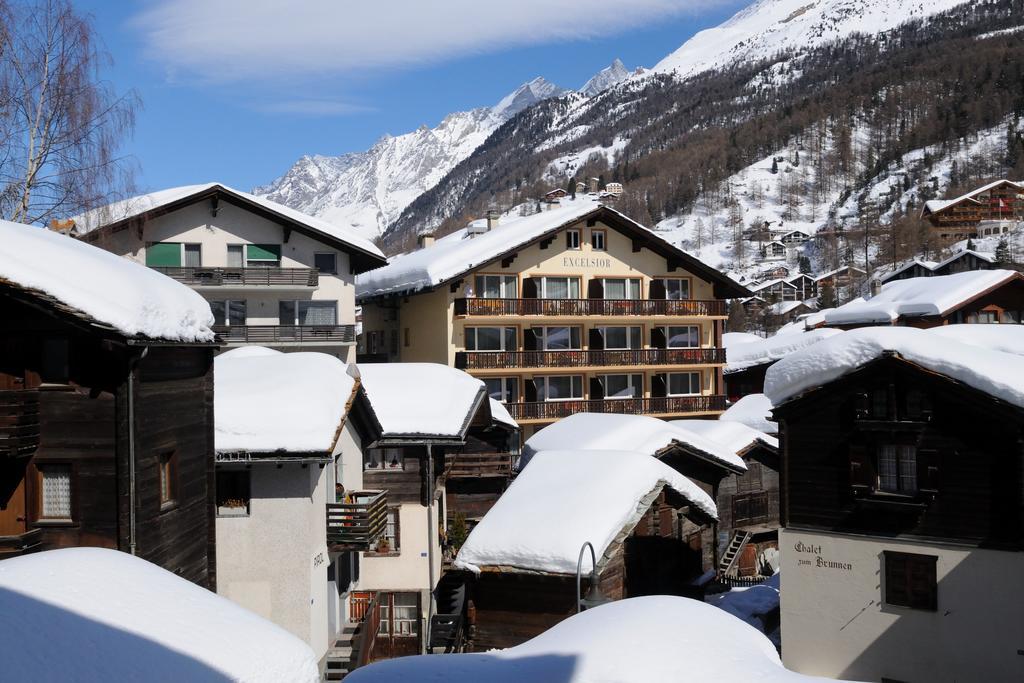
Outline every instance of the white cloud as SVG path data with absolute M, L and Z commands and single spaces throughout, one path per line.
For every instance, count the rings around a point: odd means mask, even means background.
M 721 3 L 721 0 L 445 0 L 186 0 L 157 0 L 132 20 L 132 25 L 144 35 L 150 56 L 162 63 L 169 72 L 220 82 L 261 78 L 289 79 L 298 76 L 349 75 L 368 71 L 429 63 L 516 46 L 600 37 Z
M 267 113 L 290 114 L 313 117 L 341 115 L 374 111 L 373 107 L 365 106 L 337 100 L 313 98 L 299 98 L 297 99 L 281 99 L 257 105 L 257 109 Z

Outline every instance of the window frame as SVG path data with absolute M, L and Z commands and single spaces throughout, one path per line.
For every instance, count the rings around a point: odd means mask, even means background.
M 325 299 L 278 299 L 278 322 L 280 326 L 287 327 L 333 327 L 339 325 L 338 304 L 337 300 Z M 316 305 L 316 307 L 329 308 L 333 308 L 334 316 L 334 324 L 320 324 L 308 325 L 301 322 L 302 318 L 302 314 L 301 309 L 303 304 L 310 306 Z M 282 321 L 281 310 L 281 304 L 291 304 L 293 307 L 293 322 L 287 323 Z
M 583 347 L 583 334 L 582 327 L 578 325 L 538 325 L 540 326 L 530 326 L 537 340 L 538 351 L 551 351 L 555 352 L 572 351 L 580 351 Z M 549 330 L 560 330 L 562 329 L 568 330 L 569 344 L 572 344 L 574 330 L 576 333 L 576 339 L 577 343 L 574 347 L 562 349 L 554 349 L 548 348 Z
M 225 252 L 227 267 L 232 268 L 244 268 L 246 263 L 245 254 L 245 243 L 232 243 L 225 245 L 227 251 Z M 232 250 L 237 248 L 238 252 L 239 260 L 239 265 L 231 265 L 231 258 Z
M 519 327 L 510 325 L 473 325 L 464 327 L 463 336 L 464 347 L 467 352 L 492 353 L 513 352 L 518 350 L 520 342 Z M 499 330 L 500 349 L 479 349 L 479 329 Z M 513 344 L 512 348 L 507 348 L 509 340 L 507 336 L 510 329 L 513 334 Z
M 216 514 L 217 518 L 249 517 L 251 513 L 251 480 L 252 470 L 247 468 L 233 468 L 229 469 L 217 468 L 215 475 L 215 494 Z M 225 497 L 228 495 L 226 481 L 222 477 L 227 476 L 234 478 L 242 475 L 245 484 L 230 492 L 231 497 Z M 238 510 L 243 508 L 224 504 L 230 501 L 244 501 L 244 506 L 244 512 L 222 512 L 222 510 Z M 232 485 L 232 489 L 237 488 Z
M 882 601 L 886 606 L 934 612 L 938 610 L 938 597 L 937 556 L 918 553 L 909 553 L 897 551 L 883 550 L 883 569 Z M 929 586 L 927 592 L 923 594 L 919 591 L 915 591 L 913 583 L 914 579 L 912 563 L 917 563 L 917 569 L 924 569 Z M 906 590 L 906 599 L 902 601 L 896 593 L 898 581 L 904 584 L 898 587 Z M 901 564 L 904 571 L 902 576 L 897 574 Z
M 607 230 L 594 228 L 591 231 L 591 247 L 592 251 L 607 252 Z M 596 243 L 600 241 L 600 246 Z
M 211 311 L 216 319 L 214 325 L 228 327 L 243 327 L 248 324 L 247 305 L 247 300 L 243 299 L 211 299 L 209 302 L 211 306 Z M 231 321 L 231 304 L 241 304 L 245 317 L 242 323 L 234 325 Z M 222 322 L 216 322 L 217 313 L 213 308 L 213 304 L 223 304 L 224 308 Z
M 615 351 L 620 351 L 643 350 L 644 342 L 643 325 L 600 325 L 595 327 L 603 340 L 604 350 Z M 627 347 L 610 346 L 607 331 L 611 329 L 620 330 L 626 330 Z M 627 345 L 632 343 L 634 330 L 636 331 L 638 344 L 636 347 Z
M 282 251 L 281 244 L 262 243 L 246 243 L 243 253 L 245 267 L 250 268 L 277 267 L 281 267 L 282 257 Z M 271 252 L 275 250 L 267 248 L 272 247 L 276 248 L 277 254 L 277 259 L 254 259 L 249 257 L 249 247 L 256 247 Z
M 569 229 L 566 231 L 567 249 L 575 251 L 581 250 L 582 246 L 582 237 L 580 229 Z
M 318 272 L 319 274 L 328 275 L 338 275 L 338 254 L 335 252 L 314 252 L 314 267 Z M 333 264 L 330 270 L 324 270 L 319 267 L 316 262 L 318 257 L 330 257 Z
M 645 385 L 643 373 L 604 373 L 597 376 L 604 391 L 604 400 L 627 400 L 639 398 L 643 398 Z M 615 396 L 611 395 L 608 389 L 608 377 L 625 377 L 627 380 L 627 388 L 633 389 L 634 395 L 628 396 Z M 639 377 L 639 387 L 636 386 L 635 382 Z
M 918 469 L 917 446 L 912 444 L 881 443 L 876 446 L 875 453 L 875 471 L 876 477 L 875 492 L 883 494 L 913 497 L 917 496 L 920 492 Z M 894 466 L 895 487 L 883 486 L 882 456 L 886 449 L 892 449 L 892 458 Z M 910 466 L 909 470 L 912 474 L 912 478 L 904 473 L 904 466 L 909 460 Z M 905 487 L 904 481 L 909 478 L 912 482 L 912 488 Z
M 580 276 L 539 276 L 540 283 L 539 292 L 540 296 L 538 298 L 542 299 L 561 300 L 576 300 L 580 299 L 582 282 Z M 567 292 L 571 295 L 563 298 L 555 298 L 548 296 L 548 280 L 567 280 Z M 573 284 L 575 284 L 575 296 L 571 296 L 573 294 Z
M 687 371 L 683 372 L 672 372 L 666 373 L 665 385 L 666 395 L 670 397 L 685 396 L 697 396 L 702 395 L 703 389 L 703 373 L 700 371 Z M 672 388 L 672 377 L 681 375 L 691 376 L 689 383 L 692 390 L 692 377 L 696 375 L 698 388 L 697 392 L 683 393 L 673 393 Z
M 635 277 L 604 277 L 600 278 L 602 282 L 602 292 L 603 300 L 618 301 L 637 301 L 642 299 L 643 291 L 643 282 L 641 278 Z M 618 282 L 623 282 L 623 289 L 626 297 L 608 297 L 608 282 Z M 631 283 L 635 285 L 635 297 L 630 297 Z
M 484 383 L 489 397 L 504 404 L 519 402 L 521 396 L 519 382 L 519 378 L 515 376 L 500 376 L 498 377 L 485 377 L 481 378 Z M 497 381 L 501 383 L 501 398 L 495 398 L 486 383 Z M 510 393 L 509 388 L 510 386 L 514 387 L 514 395 L 511 400 L 507 400 Z
M 662 277 L 656 279 L 660 280 L 665 292 L 665 300 L 692 300 L 692 283 L 690 278 L 682 277 Z M 678 283 L 681 288 L 685 282 L 686 296 L 681 298 L 675 299 L 669 296 L 669 283 L 672 282 Z
M 661 326 L 665 337 L 666 349 L 701 348 L 702 332 L 700 325 L 667 325 Z M 696 344 L 692 346 L 672 346 L 671 341 L 673 336 L 670 331 L 672 329 L 681 329 L 683 328 L 696 329 Z
M 40 526 L 72 526 L 77 524 L 78 516 L 78 508 L 77 471 L 76 464 L 70 460 L 45 460 L 34 462 L 32 466 L 35 470 L 35 475 L 33 479 L 37 493 L 33 511 L 34 517 L 33 524 Z M 66 468 L 68 475 L 69 515 L 65 517 L 49 516 L 44 515 L 45 503 L 45 490 L 44 485 L 45 469 Z
M 519 298 L 519 279 L 517 275 L 504 273 L 478 273 L 473 276 L 473 297 L 483 299 L 514 299 Z M 487 278 L 498 278 L 498 291 L 501 296 L 495 297 L 490 297 L 483 295 L 487 290 Z M 512 289 L 512 296 L 508 295 L 510 286 Z
M 570 374 L 566 375 L 546 375 L 532 377 L 537 389 L 538 402 L 544 403 L 549 402 L 560 402 L 578 400 L 585 400 L 584 389 L 584 376 L 581 374 Z M 554 379 L 559 379 L 568 377 L 570 385 L 570 394 L 573 394 L 576 387 L 576 380 L 579 379 L 579 387 L 580 391 L 578 396 L 573 395 L 565 398 L 548 398 L 550 381 Z M 543 390 L 540 388 L 543 383 Z M 540 398 L 543 393 L 544 398 Z
M 159 500 L 161 512 L 177 507 L 180 496 L 179 465 L 178 452 L 174 450 L 169 450 L 157 454 Z
M 387 447 L 383 448 L 367 448 L 363 450 L 363 468 L 364 472 L 388 472 L 405 471 L 405 466 L 404 449 L 400 447 Z M 381 466 L 372 466 L 371 464 L 374 460 L 374 456 L 379 453 L 381 456 Z M 391 464 L 397 462 L 396 466 Z

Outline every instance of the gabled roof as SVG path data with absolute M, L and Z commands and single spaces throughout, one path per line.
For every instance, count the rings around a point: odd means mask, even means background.
M 933 270 L 938 270 L 946 266 L 967 256 L 973 256 L 978 259 L 990 263 L 997 263 L 994 254 L 986 253 L 968 249 L 964 249 L 938 263 L 933 268 Z
M 938 264 L 938 262 L 925 260 L 916 257 L 902 264 L 897 268 L 881 277 L 879 280 L 884 283 L 892 279 L 897 275 L 916 266 L 923 268 L 931 272 Z
M 216 340 L 210 326 L 214 321 L 209 305 L 203 297 L 186 286 L 158 272 L 67 236 L 42 228 L 0 220 L 0 287 L 30 304 L 41 304 L 47 309 L 128 339 L 188 343 L 212 343 Z
M 685 269 L 715 285 L 716 295 L 722 298 L 737 297 L 749 294 L 744 287 L 665 240 L 652 231 L 613 209 L 585 197 L 574 201 L 564 202 L 558 208 L 524 217 L 506 218 L 490 231 L 472 235 L 465 227 L 438 240 L 429 247 L 394 257 L 387 266 L 361 274 L 356 281 L 358 300 L 363 301 L 379 297 L 411 294 L 431 290 L 458 280 L 469 272 L 512 255 L 533 244 L 552 237 L 561 230 L 582 221 L 598 221 L 634 239 L 636 248 L 645 247 L 666 258 L 672 266 Z
M 790 355 L 796 351 L 819 342 L 841 332 L 833 329 L 821 329 L 798 333 L 778 335 L 756 342 L 746 343 L 728 347 L 726 351 L 727 364 L 724 371 L 726 374 L 743 370 L 757 366 L 771 364 Z
M 765 281 L 754 286 L 750 287 L 750 291 L 756 293 L 775 285 L 780 285 L 795 288 L 795 286 L 786 278 L 777 278 L 771 280 Z
M 136 224 L 202 201 L 215 199 L 230 203 L 296 230 L 324 243 L 350 254 L 353 268 L 358 273 L 387 263 L 383 253 L 370 241 L 352 231 L 269 200 L 214 182 L 162 190 L 114 203 L 72 218 L 75 233 L 90 241 L 94 239 L 91 235 L 112 230 L 123 225 Z
M 692 419 L 688 420 L 674 420 L 670 423 L 696 433 L 726 448 L 737 455 L 742 456 L 754 448 L 759 446 L 776 452 L 780 443 L 777 438 L 740 422 L 720 419 L 713 420 L 707 419 Z
M 797 280 L 804 278 L 814 281 L 814 277 L 806 273 L 798 273 L 785 278 L 785 281 L 792 284 Z
M 1024 183 L 1015 182 L 1005 179 L 1001 179 L 984 185 L 956 198 L 948 200 L 930 200 L 925 203 L 921 216 L 923 217 L 943 210 L 964 201 L 971 201 L 975 203 L 980 203 L 974 197 L 979 194 L 1005 184 L 1012 185 L 1020 190 L 1024 190 Z

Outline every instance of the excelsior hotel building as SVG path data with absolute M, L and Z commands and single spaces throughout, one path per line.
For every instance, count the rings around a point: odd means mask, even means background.
M 494 213 L 436 241 L 423 235 L 418 250 L 393 258 L 388 265 L 357 276 L 356 298 L 363 308 L 363 331 L 358 352 L 364 360 L 446 363 L 483 379 L 492 397 L 504 403 L 527 437 L 544 425 L 576 412 L 644 414 L 667 418 L 716 415 L 725 408 L 723 331 L 727 298 L 749 295 L 746 289 L 620 213 L 586 198 L 526 217 L 500 218 Z

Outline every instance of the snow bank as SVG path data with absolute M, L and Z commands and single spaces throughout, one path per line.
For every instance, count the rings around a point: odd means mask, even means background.
M 765 385 L 765 394 L 776 406 L 808 390 L 822 385 L 851 372 L 880 357 L 888 351 L 934 372 L 959 381 L 1019 407 L 1024 407 L 1024 356 L 994 350 L 979 354 L 977 346 L 946 338 L 931 331 L 907 327 L 872 327 L 848 331 L 786 357 L 768 369 Z
M 357 365 L 363 388 L 382 428 L 385 436 L 405 436 L 460 437 L 472 416 L 471 412 L 485 394 L 484 383 L 460 370 L 433 363 L 370 363 Z
M 768 434 L 778 434 L 778 424 L 771 420 L 772 414 L 772 402 L 763 394 L 751 394 L 744 397 L 731 406 L 719 417 L 719 421 L 730 421 L 739 423 Z
M 82 316 L 110 326 L 125 336 L 185 342 L 212 342 L 215 336 L 210 328 L 214 321 L 209 305 L 201 296 L 187 287 L 155 271 L 70 237 L 46 229 L 0 220 L 0 282 L 6 281 L 22 289 L 39 291 L 80 312 Z
M 965 271 L 950 275 L 895 280 L 885 283 L 878 294 L 865 300 L 859 298 L 824 314 L 827 325 L 870 324 L 892 324 L 902 316 L 930 316 L 943 315 L 989 290 L 1022 276 L 1014 271 L 1000 270 Z
M 838 330 L 820 329 L 822 330 L 812 330 L 800 335 L 792 334 L 777 336 L 755 342 L 737 345 L 726 349 L 726 355 L 727 365 L 725 369 L 726 373 L 735 372 L 756 366 L 775 362 L 800 349 L 813 345 L 838 333 Z
M 346 406 L 353 392 L 355 380 L 347 374 L 347 366 L 336 357 L 316 352 L 283 353 L 261 347 L 243 347 L 218 356 L 215 360 L 215 449 L 220 452 L 244 451 L 255 452 L 330 452 L 333 448 L 336 433 L 346 413 Z
M 713 459 L 733 467 L 746 469 L 742 459 L 735 455 L 734 451 L 687 428 L 683 421 L 671 423 L 648 416 L 593 413 L 576 413 L 544 428 L 525 442 L 519 468 L 524 468 L 536 453 L 548 450 L 591 450 L 604 451 L 615 450 L 640 452 L 651 456 L 668 447 L 679 444 L 692 448 Z
M 0 654 L 4 681 L 73 681 L 102 683 L 120 681 L 182 682 L 313 683 L 319 680 L 317 661 L 310 647 L 285 630 L 223 598 L 146 561 L 115 550 L 92 548 L 70 548 L 37 553 L 0 561 Z
M 629 451 L 564 450 L 539 452 L 473 530 L 455 558 L 455 566 L 477 572 L 483 567 L 491 566 L 574 575 L 580 549 L 585 541 L 592 543 L 599 560 L 619 532 L 634 527 L 646 509 L 640 509 L 640 500 L 664 486 L 672 488 L 706 514 L 717 518 L 717 510 L 711 497 L 690 480 L 648 454 Z
M 929 329 L 929 333 L 936 336 L 988 349 L 1019 355 L 1024 355 L 1024 325 L 1012 324 L 954 324 Z
M 675 420 L 670 423 L 697 433 L 706 438 L 721 445 L 734 453 L 739 454 L 760 443 L 771 448 L 778 448 L 778 439 L 764 432 L 736 421 L 695 419 L 691 420 Z
M 784 668 L 773 644 L 756 629 L 710 605 L 694 600 L 672 596 L 648 596 L 617 601 L 574 615 L 527 642 L 506 650 L 467 654 L 425 655 L 383 661 L 356 670 L 347 678 L 352 683 L 405 683 L 409 681 L 443 681 L 450 683 L 634 683 L 661 681 L 682 681 L 706 683 L 735 683 L 742 680 L 763 683 L 807 683 L 831 680 L 798 674 Z
M 760 630 L 764 623 L 759 617 L 768 614 L 780 606 L 780 576 L 778 572 L 761 584 L 744 588 L 734 588 L 726 592 L 707 596 L 704 601 L 723 610 Z

